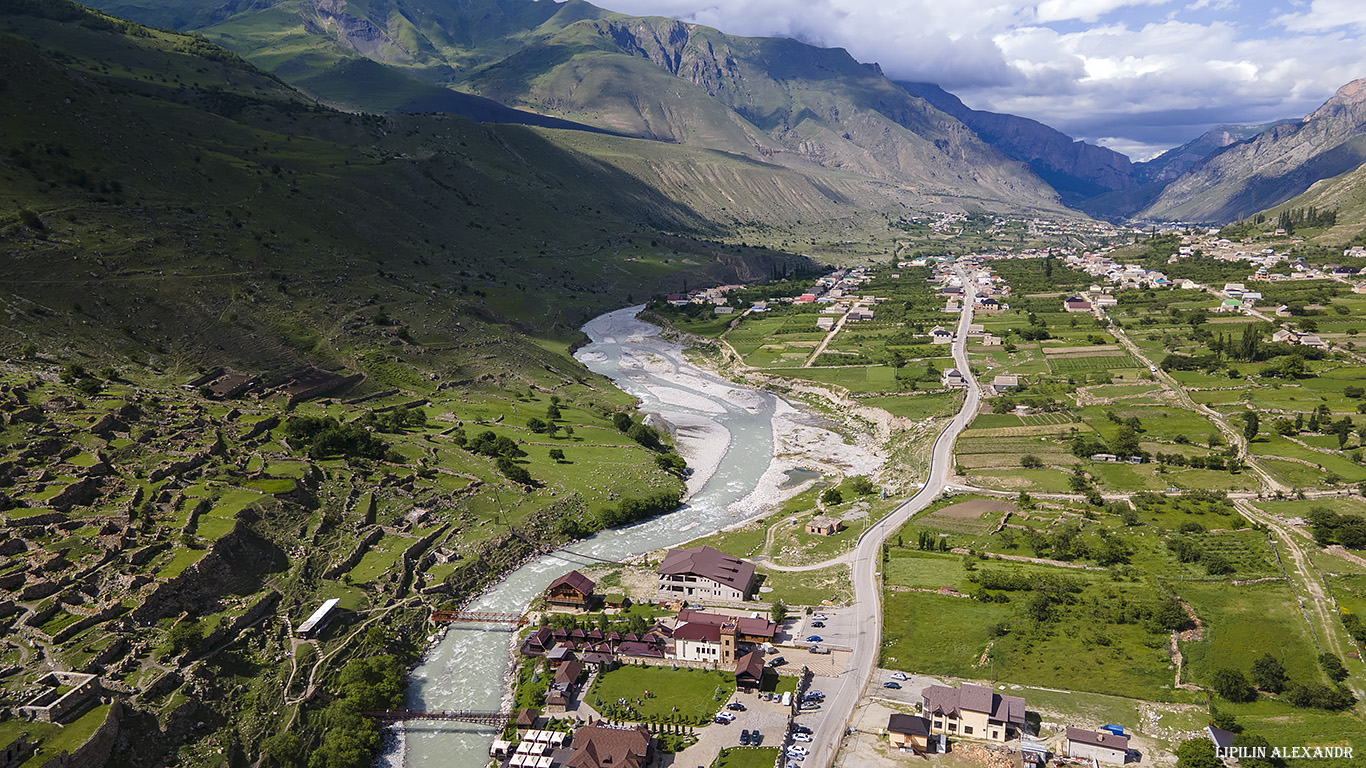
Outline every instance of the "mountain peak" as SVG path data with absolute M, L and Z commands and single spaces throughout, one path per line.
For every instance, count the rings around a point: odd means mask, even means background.
M 1317 110 L 1305 118 L 1305 122 L 1336 113 L 1345 108 L 1351 107 L 1366 103 L 1366 77 L 1349 82 L 1338 89 L 1336 93 Z

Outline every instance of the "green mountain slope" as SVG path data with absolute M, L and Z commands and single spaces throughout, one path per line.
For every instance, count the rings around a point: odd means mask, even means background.
M 995 208 L 1060 210 L 1056 194 L 1024 166 L 983 143 L 971 130 L 887 80 L 876 67 L 860 65 L 842 50 L 817 48 L 791 40 L 742 38 L 665 18 L 636 18 L 608 12 L 580 0 L 560 4 L 522 0 L 399 0 L 381 4 L 350 0 L 328 3 L 284 0 L 223 8 L 215 21 L 198 27 L 200 32 L 328 102 L 369 111 L 440 108 L 416 82 L 473 93 L 512 107 L 638 137 L 725 151 L 806 172 L 823 170 L 862 175 L 882 183 L 906 187 L 917 196 L 954 197 Z M 402 84 L 371 71 L 358 82 L 346 64 L 361 59 L 379 63 L 411 79 Z M 123 5 L 124 12 L 155 16 L 154 10 Z
M 1308 189 L 1315 182 L 1353 170 L 1366 161 L 1366 79 L 1344 85 L 1333 98 L 1298 124 L 1280 124 L 1250 139 L 1232 145 L 1200 162 L 1189 172 L 1169 184 L 1161 195 L 1140 214 L 1145 218 L 1225 223 L 1273 207 Z

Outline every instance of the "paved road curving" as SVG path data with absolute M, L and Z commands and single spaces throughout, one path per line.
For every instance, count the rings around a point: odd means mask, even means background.
M 969 384 L 965 400 L 959 412 L 937 437 L 933 447 L 925 485 L 915 496 L 869 527 L 860 537 L 852 554 L 852 575 L 855 594 L 854 623 L 859 629 L 853 643 L 852 666 L 848 673 L 852 678 L 825 704 L 829 713 L 826 724 L 810 746 L 810 756 L 803 768 L 828 768 L 832 765 L 857 705 L 863 697 L 877 664 L 882 640 L 882 607 L 880 586 L 878 577 L 882 546 L 905 522 L 936 499 L 946 487 L 953 464 L 953 451 L 957 438 L 977 413 L 981 392 L 968 364 L 966 345 L 968 327 L 971 323 L 975 290 L 959 267 L 959 275 L 964 278 L 964 305 L 952 351 L 955 362 Z

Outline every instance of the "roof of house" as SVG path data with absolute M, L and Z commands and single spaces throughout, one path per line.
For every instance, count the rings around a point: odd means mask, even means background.
M 734 588 L 743 592 L 748 590 L 755 573 L 755 567 L 752 563 L 730 556 L 710 547 L 704 545 L 687 549 L 670 549 L 657 571 L 660 575 L 690 574 L 708 579 Z
M 708 626 L 718 628 L 726 624 L 734 623 L 738 632 L 743 635 L 772 637 L 776 635 L 777 625 L 771 620 L 760 617 L 739 617 L 708 613 L 695 609 L 685 608 L 680 611 L 677 617 L 678 622 L 674 631 L 674 637 L 678 637 L 679 630 L 688 626 Z
M 924 711 L 956 716 L 963 710 L 987 713 L 990 719 L 1008 723 L 1023 724 L 1025 720 L 1025 702 L 1023 698 L 996 694 L 988 687 L 965 683 L 961 688 L 934 685 L 925 689 L 922 694 Z
M 568 586 L 585 595 L 590 594 L 596 583 L 576 570 L 574 570 L 558 578 L 549 585 L 546 591 L 550 591 L 562 586 Z
M 764 668 L 764 661 L 761 653 L 753 651 L 736 660 L 735 675 L 737 680 L 743 678 L 757 682 L 762 679 Z
M 1206 731 L 1217 748 L 1226 750 L 1232 746 L 1234 741 L 1235 735 L 1233 732 L 1211 726 L 1207 726 Z
M 533 725 L 540 714 L 540 710 L 536 708 L 524 708 L 518 714 L 514 723 L 516 727 L 529 727 Z
M 1127 751 L 1129 739 L 1127 736 L 1121 736 L 1105 731 L 1095 731 L 1068 726 L 1066 730 L 1066 736 L 1069 742 L 1073 742 L 1119 750 Z
M 900 713 L 894 713 L 889 716 L 887 731 L 915 736 L 927 737 L 930 732 L 929 721 L 924 717 Z
M 589 725 L 578 728 L 574 733 L 572 754 L 566 764 L 570 768 L 598 768 L 603 765 L 615 768 L 639 768 L 645 765 L 651 737 L 645 728 L 639 726 L 632 728 Z
M 558 667 L 555 672 L 554 683 L 557 687 L 563 687 L 574 684 L 583 670 L 583 663 L 576 661 L 568 661 Z
M 831 527 L 838 528 L 840 525 L 840 521 L 831 517 L 822 515 L 813 517 L 806 525 L 821 528 Z

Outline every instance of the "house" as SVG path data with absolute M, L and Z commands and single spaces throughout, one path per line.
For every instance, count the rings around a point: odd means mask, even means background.
M 296 635 L 301 639 L 313 639 L 325 628 L 334 616 L 333 612 L 339 603 L 339 599 L 332 598 L 327 600 L 307 619 L 297 628 Z
M 847 320 L 851 322 L 871 321 L 874 317 L 874 313 L 872 309 L 865 306 L 859 305 L 850 309 L 847 314 Z
M 628 727 L 624 726 L 587 725 L 577 728 L 574 732 L 572 753 L 565 765 L 569 768 L 643 768 L 651 764 L 653 758 L 650 732 L 643 726 Z
M 1230 298 L 1240 298 L 1247 289 L 1243 283 L 1226 283 L 1223 289 L 1223 293 Z
M 1001 742 L 1007 741 L 1013 731 L 1022 728 L 1025 722 L 1025 702 L 1023 698 L 997 694 L 989 687 L 965 683 L 961 688 L 933 685 L 922 691 L 922 712 L 931 718 L 931 732 Z
M 706 631 L 698 629 L 686 630 L 694 637 L 703 636 L 711 638 L 710 642 L 719 642 L 720 635 L 728 633 L 733 635 L 737 645 L 759 645 L 772 642 L 777 634 L 777 624 L 767 618 L 752 616 L 733 616 L 709 613 L 695 609 L 685 608 L 677 614 L 673 635 L 676 640 L 681 629 L 688 627 L 697 628 L 708 627 L 718 631 Z
M 1003 308 L 1001 302 L 994 298 L 989 297 L 982 299 L 979 305 L 981 311 L 986 312 L 994 312 L 1001 311 Z
M 97 675 L 68 671 L 52 671 L 39 678 L 34 684 L 45 689 L 17 709 L 20 715 L 39 722 L 58 723 L 71 720 L 97 702 L 103 690 Z
M 1090 312 L 1092 309 L 1092 303 L 1083 298 L 1074 296 L 1064 300 L 1063 307 L 1066 312 Z
M 941 381 L 942 386 L 953 389 L 956 388 L 967 388 L 968 384 L 966 379 L 962 373 L 956 368 L 949 368 L 943 373 Z
M 1125 763 L 1127 758 L 1129 737 L 1103 730 L 1094 731 L 1067 726 L 1066 732 L 1068 757 L 1121 765 Z
M 992 381 L 992 387 L 998 392 L 1003 390 L 1014 389 L 1020 386 L 1019 375 L 1006 375 L 1004 374 L 995 376 Z
M 1090 461 L 1101 462 L 1116 462 L 1119 460 L 1117 455 L 1108 453 L 1097 453 L 1090 456 Z
M 737 688 L 744 690 L 756 690 L 761 686 L 765 668 L 762 652 L 756 650 L 741 656 L 736 662 L 734 674 Z
M 593 593 L 595 582 L 579 572 L 574 570 L 556 579 L 546 590 L 546 600 L 548 604 L 555 606 L 582 609 L 588 609 L 595 600 Z
M 559 666 L 556 670 L 551 687 L 556 691 L 566 695 L 570 694 L 576 687 L 579 679 L 584 670 L 584 664 L 578 661 L 569 661 Z
M 1319 336 L 1312 334 L 1301 334 L 1298 338 L 1298 344 L 1324 350 L 1328 350 L 1328 344 Z
M 1293 343 L 1295 339 L 1295 334 L 1286 329 L 1279 329 L 1272 334 L 1271 339 L 1273 343 Z
M 826 516 L 816 516 L 806 523 L 805 528 L 806 533 L 825 536 L 829 536 L 839 532 L 842 528 L 842 521 Z
M 755 568 L 752 563 L 730 556 L 705 545 L 687 549 L 670 549 L 658 568 L 658 589 L 670 596 L 685 597 L 708 597 L 740 601 L 749 599 L 753 586 Z
M 1098 296 L 1095 303 L 1095 305 L 1104 308 L 1117 306 L 1118 302 L 1116 297 L 1109 294 Z
M 818 329 L 828 331 L 834 327 L 837 321 L 835 317 L 831 316 L 821 316 L 816 319 L 816 324 Z
M 721 306 L 719 305 L 714 307 L 714 313 L 718 315 L 725 315 L 734 313 L 734 308 L 729 306 Z
M 1235 298 L 1229 298 L 1224 300 L 1216 310 L 1219 312 L 1233 312 L 1240 311 L 1242 307 L 1242 300 Z
M 909 750 L 918 753 L 926 753 L 932 751 L 930 745 L 930 723 L 925 717 L 900 713 L 894 713 L 889 716 L 887 729 L 890 746 L 897 748 L 903 751 Z
M 947 344 L 952 342 L 954 336 L 953 332 L 945 329 L 941 326 L 935 326 L 930 333 L 932 343 L 937 344 Z

